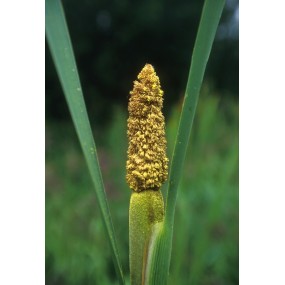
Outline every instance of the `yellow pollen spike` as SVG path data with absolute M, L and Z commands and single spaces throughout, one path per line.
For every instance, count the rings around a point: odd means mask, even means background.
M 166 155 L 165 120 L 161 110 L 163 105 L 163 92 L 161 88 L 159 79 L 152 65 L 146 64 L 139 74 L 137 82 L 135 80 L 133 89 L 130 93 L 130 98 L 128 108 L 129 113 L 128 126 L 128 140 L 129 140 L 126 181 L 132 190 L 139 192 L 146 190 L 158 190 L 166 180 L 168 175 L 167 166 L 169 161 Z

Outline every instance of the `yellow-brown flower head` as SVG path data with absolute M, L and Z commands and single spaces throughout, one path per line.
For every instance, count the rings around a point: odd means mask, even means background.
M 131 189 L 138 192 L 145 190 L 158 190 L 167 179 L 168 171 L 168 159 L 166 156 L 165 121 L 161 111 L 163 104 L 163 91 L 161 90 L 160 81 L 151 64 L 146 64 L 138 76 L 138 81 L 134 81 L 134 87 L 130 94 L 130 98 L 128 108 L 129 113 L 128 124 L 128 137 L 129 141 L 126 179 Z

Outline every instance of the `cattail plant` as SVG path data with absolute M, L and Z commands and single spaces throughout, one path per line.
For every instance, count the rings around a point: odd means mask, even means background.
M 166 147 L 164 128 L 164 118 L 161 112 L 163 96 L 159 81 L 152 66 L 148 64 L 142 70 L 134 84 L 134 88 L 131 94 L 129 105 L 128 135 L 129 141 L 127 168 L 127 181 L 132 191 L 129 211 L 130 219 L 130 272 L 131 285 L 163 285 L 167 284 L 171 254 L 174 217 L 178 186 L 182 172 L 183 165 L 204 73 L 223 8 L 226 0 L 205 0 L 192 57 L 191 65 L 173 154 L 168 179 L 168 160 L 165 153 Z M 73 51 L 62 6 L 60 0 L 46 0 L 46 36 L 60 81 L 71 113 L 72 118 L 91 176 L 112 252 L 114 264 L 120 284 L 125 284 L 124 277 L 113 226 L 97 156 L 96 148 L 87 113 Z M 160 188 L 165 180 L 167 185 L 166 205 L 164 206 Z
M 164 214 L 164 206 L 163 197 L 160 189 L 162 185 L 166 180 L 168 175 L 168 159 L 166 155 L 165 120 L 162 113 L 163 97 L 159 79 L 151 64 L 146 64 L 138 76 L 138 81 L 134 81 L 134 88 L 130 93 L 130 97 L 128 109 L 129 113 L 128 126 L 128 137 L 129 141 L 126 179 L 132 191 L 130 202 L 129 215 L 130 268 L 130 274 L 131 284 L 145 284 L 148 255 L 148 246 L 151 239 L 151 235 L 154 233 L 153 228 L 156 224 L 163 222 Z

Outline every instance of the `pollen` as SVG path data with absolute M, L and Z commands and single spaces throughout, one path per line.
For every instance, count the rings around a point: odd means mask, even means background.
M 152 65 L 146 64 L 138 76 L 138 80 L 134 81 L 134 86 L 130 94 L 128 109 L 129 113 L 128 124 L 128 132 L 127 130 L 129 144 L 128 149 L 127 172 L 126 179 L 131 189 L 137 192 L 148 190 L 159 190 L 162 184 L 166 181 L 168 174 L 168 159 L 166 155 L 165 120 L 162 113 L 163 99 L 163 94 L 159 79 Z

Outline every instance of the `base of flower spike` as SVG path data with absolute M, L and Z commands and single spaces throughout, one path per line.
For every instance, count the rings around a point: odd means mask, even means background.
M 138 285 L 145 284 L 145 274 L 148 257 L 148 248 L 154 226 L 155 225 L 162 222 L 164 217 L 164 205 L 163 198 L 161 191 L 148 190 L 140 192 L 133 192 L 130 199 L 129 218 L 129 233 L 130 255 L 130 273 L 131 285 Z

